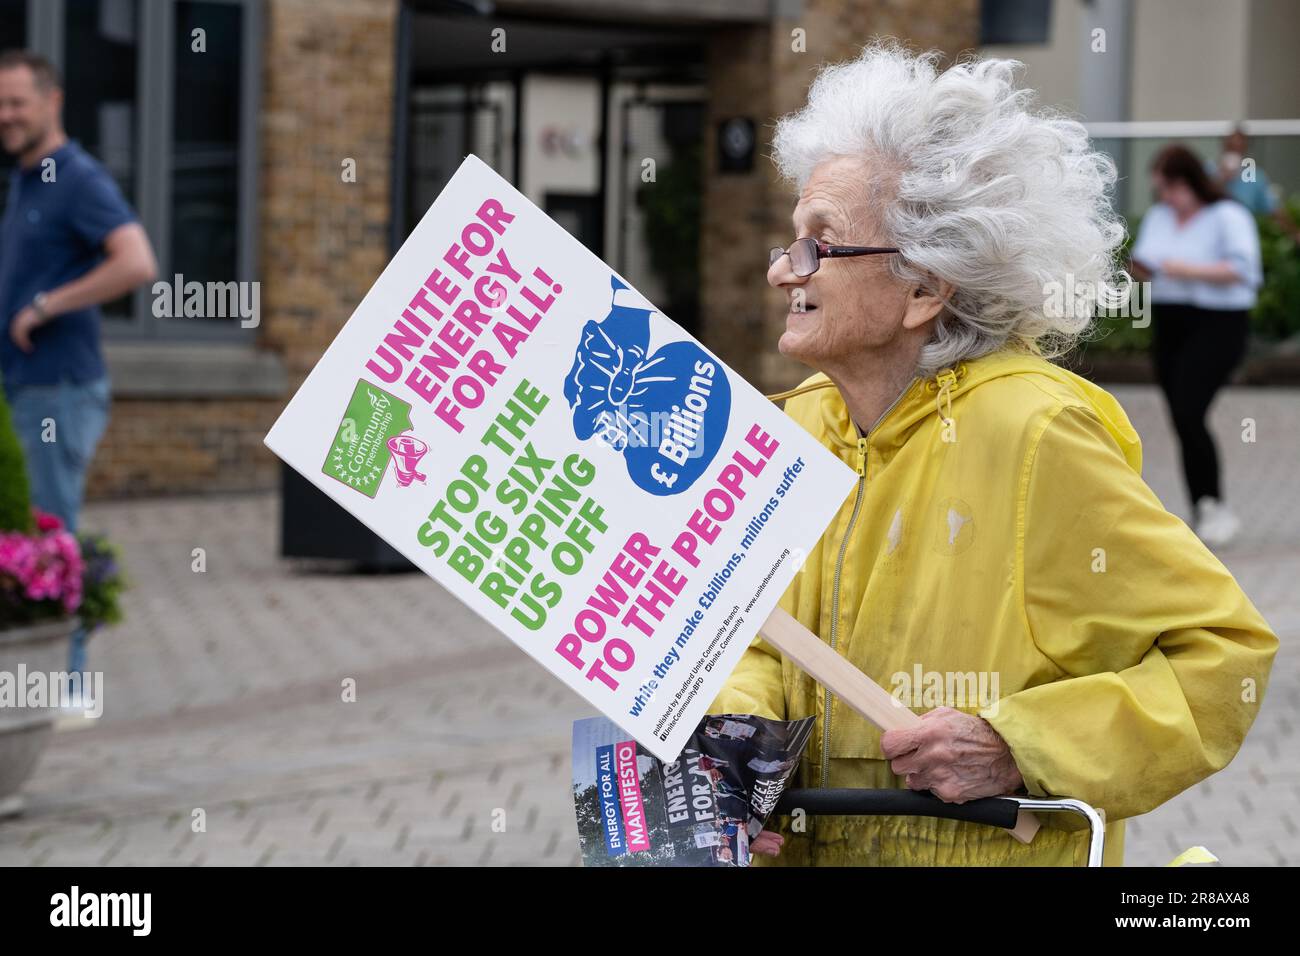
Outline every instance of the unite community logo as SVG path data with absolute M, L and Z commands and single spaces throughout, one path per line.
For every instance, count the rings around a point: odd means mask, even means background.
M 56 927 L 131 927 L 134 936 L 148 936 L 151 930 L 151 893 L 81 893 L 77 885 L 73 885 L 69 893 L 56 893 L 51 898 L 50 925 Z

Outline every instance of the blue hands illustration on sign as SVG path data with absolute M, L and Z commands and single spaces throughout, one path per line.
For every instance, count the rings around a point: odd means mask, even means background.
M 722 366 L 694 342 L 672 342 L 649 353 L 651 308 L 616 277 L 611 277 L 611 308 L 604 320 L 588 320 L 581 333 L 572 368 L 564 382 L 564 395 L 572 410 L 574 435 L 581 441 L 596 436 L 624 457 L 630 478 L 640 489 L 659 496 L 683 493 L 697 480 L 715 456 L 727 430 L 730 408 L 730 384 Z

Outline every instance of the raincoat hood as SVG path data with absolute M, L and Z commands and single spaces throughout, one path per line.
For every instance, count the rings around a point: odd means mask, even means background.
M 867 433 L 868 444 L 886 460 L 915 433 L 919 424 L 933 417 L 951 420 L 951 401 L 993 380 L 1016 375 L 1045 375 L 1067 388 L 1092 409 L 1121 450 L 1130 467 L 1140 474 L 1142 465 L 1141 442 L 1126 413 L 1115 398 L 1099 386 L 1074 373 L 1034 355 L 1002 350 L 947 368 L 928 378 L 914 377 L 897 400 Z M 852 467 L 861 434 L 833 382 L 820 372 L 796 388 L 766 397 L 776 402 L 812 392 L 820 393 L 821 415 L 827 445 Z

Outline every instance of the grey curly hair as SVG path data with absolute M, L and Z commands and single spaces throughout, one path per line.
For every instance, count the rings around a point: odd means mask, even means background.
M 869 43 L 856 59 L 822 68 L 812 85 L 806 106 L 778 120 L 773 157 L 782 176 L 800 190 L 820 162 L 841 156 L 862 157 L 886 242 L 902 250 L 890 260 L 893 274 L 904 281 L 926 283 L 937 277 L 956 287 L 920 355 L 918 374 L 925 376 L 1008 345 L 1051 358 L 1067 352 L 1088 330 L 1093 318 L 1082 310 L 1047 310 L 1046 288 L 1071 276 L 1076 285 L 1117 288 L 1116 252 L 1125 237 L 1125 226 L 1109 201 L 1117 171 L 1111 158 L 1092 149 L 1081 123 L 1049 111 L 1030 111 L 1034 91 L 1014 87 L 1019 62 L 1005 59 L 965 59 L 940 73 L 938 52 L 912 54 L 892 40 Z

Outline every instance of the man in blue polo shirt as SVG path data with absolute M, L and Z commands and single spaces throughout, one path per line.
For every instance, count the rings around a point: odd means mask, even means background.
M 108 377 L 100 346 L 100 306 L 155 278 L 156 266 L 149 240 L 109 173 L 64 133 L 61 117 L 62 91 L 58 73 L 44 58 L 24 51 L 0 53 L 0 145 L 16 160 L 0 230 L 0 370 L 28 464 L 35 504 L 76 529 L 88 463 L 108 419 Z
M 155 278 L 157 268 L 149 239 L 108 172 L 64 133 L 61 116 L 63 96 L 58 71 L 43 57 L 24 51 L 0 53 L 0 146 L 16 159 L 0 229 L 0 373 L 27 462 L 34 504 L 76 530 L 88 466 L 108 420 L 109 383 L 100 345 L 100 306 Z M 79 645 L 74 643 L 73 668 L 80 670 Z

